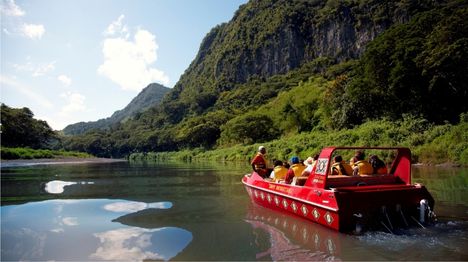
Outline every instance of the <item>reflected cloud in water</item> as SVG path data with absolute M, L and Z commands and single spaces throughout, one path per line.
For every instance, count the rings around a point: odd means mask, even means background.
M 192 240 L 192 232 L 176 227 L 163 227 L 149 229 L 125 226 L 112 222 L 116 217 L 127 214 L 131 214 L 146 209 L 168 209 L 172 207 L 172 202 L 160 202 L 148 203 L 132 201 L 101 199 L 89 199 L 87 200 L 53 200 L 1 207 L 1 233 L 2 247 L 1 260 L 71 260 L 75 261 L 86 260 L 141 260 L 145 259 L 168 260 L 174 257 L 183 250 Z
M 168 260 L 174 257 L 186 247 L 192 240 L 192 234 L 188 231 L 173 227 L 168 227 L 164 228 L 153 229 L 131 228 L 124 228 L 93 234 L 100 240 L 100 247 L 97 248 L 96 252 L 90 255 L 89 259 L 106 260 L 142 260 L 146 259 L 163 260 Z
M 57 180 L 55 180 L 47 183 L 45 187 L 45 191 L 52 194 L 60 194 L 64 192 L 64 187 L 72 185 L 77 184 L 77 182 L 69 182 Z
M 45 185 L 45 191 L 52 194 L 62 194 L 64 191 L 66 186 L 69 186 L 77 184 L 84 184 L 82 185 L 89 184 L 94 184 L 94 182 L 71 182 L 58 180 L 54 180 L 49 182 Z
M 79 225 L 78 220 L 78 218 L 76 217 L 65 217 L 62 219 L 62 223 L 67 226 L 77 226 Z
M 108 204 L 104 206 L 104 209 L 108 211 L 120 213 L 124 212 L 125 213 L 132 213 L 151 208 L 158 209 L 168 209 L 172 207 L 172 203 L 170 202 L 163 202 L 147 203 L 141 202 L 127 201 L 123 201 L 121 202 L 117 202 Z

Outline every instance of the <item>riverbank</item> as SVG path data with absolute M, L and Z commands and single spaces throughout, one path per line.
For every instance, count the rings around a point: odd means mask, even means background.
M 94 157 L 87 158 L 67 157 L 62 158 L 55 158 L 33 159 L 27 159 L 5 160 L 1 160 L 0 164 L 1 168 L 22 167 L 28 166 L 47 165 L 59 165 L 82 164 L 106 163 L 122 162 L 126 162 L 128 160 L 122 159 L 96 158 Z
M 130 160 L 141 161 L 155 161 L 169 159 L 176 159 L 192 161 L 204 161 L 209 160 L 221 162 L 226 161 L 239 161 L 248 163 L 257 150 L 259 145 L 265 146 L 270 159 L 277 159 L 286 160 L 295 155 L 305 159 L 309 156 L 319 153 L 324 147 L 333 145 L 342 146 L 394 146 L 410 148 L 412 153 L 412 163 L 421 163 L 425 165 L 445 165 L 468 166 L 468 118 L 457 125 L 446 124 L 442 125 L 433 125 L 422 119 L 414 118 L 409 118 L 403 121 L 380 120 L 368 122 L 352 129 L 338 130 L 318 130 L 287 136 L 268 142 L 247 145 L 239 144 L 208 150 L 197 148 L 189 150 L 182 150 L 175 152 L 158 152 L 134 153 L 129 156 Z

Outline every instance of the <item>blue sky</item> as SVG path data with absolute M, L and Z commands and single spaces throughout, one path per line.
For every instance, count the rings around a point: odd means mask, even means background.
M 30 1 L 1 0 L 1 36 L 0 101 L 12 107 L 29 107 L 38 119 L 46 120 L 53 129 L 59 130 L 70 124 L 82 121 L 92 121 L 108 117 L 115 111 L 123 108 L 145 87 L 154 81 L 172 88 L 181 75 L 195 57 L 203 37 L 216 25 L 230 20 L 240 5 L 248 0 L 40 0 Z

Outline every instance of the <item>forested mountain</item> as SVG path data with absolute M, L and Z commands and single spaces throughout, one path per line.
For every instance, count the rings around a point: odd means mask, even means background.
M 178 122 L 186 115 L 196 115 L 215 105 L 224 91 L 228 91 L 238 88 L 239 84 L 258 80 L 262 82 L 272 76 L 285 74 L 312 61 L 319 63 L 318 67 L 358 58 L 364 52 L 366 44 L 393 24 L 406 22 L 416 13 L 438 6 L 437 1 L 387 1 L 377 0 L 341 1 L 335 0 L 323 1 L 253 0 L 239 8 L 230 22 L 216 26 L 207 35 L 201 43 L 199 53 L 164 102 L 163 113 L 167 113 L 169 120 L 174 123 Z M 255 96 L 256 87 L 248 92 Z
M 152 83 L 143 89 L 124 109 L 116 111 L 111 116 L 107 118 L 89 122 L 81 122 L 69 125 L 62 130 L 65 135 L 77 135 L 82 134 L 90 130 L 95 129 L 108 129 L 115 125 L 127 120 L 132 117 L 142 112 L 152 106 L 155 106 L 159 104 L 164 96 L 170 89 L 162 85 L 156 83 Z
M 324 131 L 350 128 L 368 121 L 381 119 L 398 120 L 409 115 L 423 118 L 432 123 L 457 122 L 461 113 L 467 112 L 468 52 L 468 24 L 464 21 L 468 14 L 467 1 L 436 1 L 430 0 L 412 1 L 356 0 L 340 1 L 336 0 L 320 1 L 253 0 L 239 8 L 230 22 L 214 27 L 202 41 L 199 52 L 173 89 L 165 97 L 160 105 L 153 107 L 110 131 L 97 131 L 69 138 L 64 143 L 67 148 L 104 156 L 124 156 L 132 152 L 178 150 L 186 148 L 210 148 L 269 141 L 293 134 L 320 130 Z
M 35 119 L 32 111 L 28 108 L 12 108 L 2 103 L 1 106 L 1 147 L 28 147 L 36 149 L 39 148 L 50 148 L 52 143 L 57 142 L 57 135 L 49 126 L 46 121 Z

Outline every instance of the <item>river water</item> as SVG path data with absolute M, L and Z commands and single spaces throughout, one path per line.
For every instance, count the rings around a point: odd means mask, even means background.
M 357 260 L 468 260 L 468 169 L 454 168 L 413 168 L 413 181 L 426 184 L 436 201 L 435 210 L 440 221 L 434 226 L 425 229 L 417 228 L 408 230 L 398 236 L 382 232 L 367 232 L 361 235 L 352 235 L 335 232 L 320 225 L 252 204 L 240 180 L 244 173 L 249 171 L 248 165 L 197 163 L 198 164 L 180 163 L 138 164 L 118 163 L 40 166 L 4 168 L 1 175 L 1 260 L 146 260 Z

